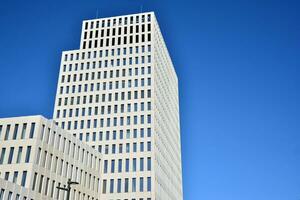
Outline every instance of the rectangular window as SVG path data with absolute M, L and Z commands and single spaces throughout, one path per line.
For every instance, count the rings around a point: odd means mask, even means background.
M 35 189 L 37 178 L 37 173 L 35 173 L 33 179 L 32 188 L 33 192 Z
M 16 183 L 18 176 L 18 171 L 15 171 L 13 175 L 13 179 L 12 182 L 15 183 Z
M 21 186 L 25 186 L 26 182 L 27 175 L 27 171 L 23 171 L 22 175 Z
M 4 161 L 5 156 L 6 148 L 2 148 L 0 160 L 0 164 L 2 165 Z
M 108 160 L 105 160 L 104 163 L 104 170 L 103 168 L 105 174 L 106 172 L 107 174 L 108 164 Z
M 113 193 L 114 191 L 114 179 L 110 179 L 110 193 Z
M 144 181 L 143 177 L 140 177 L 140 189 L 139 187 L 141 193 L 142 192 L 144 191 Z
M 117 184 L 117 193 L 121 193 L 121 179 L 118 179 Z
M 13 140 L 16 140 L 17 136 L 18 130 L 19 125 L 17 124 L 15 124 L 14 132 L 13 136 Z
M 103 180 L 102 189 L 102 193 L 105 194 L 106 194 L 106 190 L 107 180 Z
M 8 160 L 8 164 L 11 164 L 12 162 L 14 151 L 14 147 L 12 147 L 11 146 Z
M 150 192 L 151 190 L 151 177 L 147 177 L 147 191 Z
M 27 148 L 25 160 L 25 163 L 28 163 L 30 161 L 31 147 L 32 146 L 28 146 Z
M 136 192 L 136 178 L 132 178 L 132 192 Z
M 6 131 L 5 135 L 4 140 L 8 140 L 9 136 L 10 128 L 12 126 L 8 125 L 7 124 Z
M 144 158 L 140 158 L 140 171 L 144 171 Z
M 118 171 L 119 173 L 122 172 L 122 159 L 119 159 L 118 162 Z
M 151 157 L 148 157 L 147 160 L 147 170 L 150 171 L 151 171 Z
M 128 193 L 129 182 L 128 184 L 129 180 L 128 178 L 125 178 L 125 193 Z
M 129 159 L 126 159 L 125 171 L 128 172 L 129 172 Z
M 35 123 L 31 123 L 31 126 L 29 138 L 33 138 L 34 135 Z
M 133 158 L 132 162 L 133 160 L 132 164 L 132 168 L 133 172 L 136 172 L 136 158 Z
M 18 150 L 17 158 L 16 163 L 20 163 L 21 159 L 22 153 L 23 148 L 21 147 L 19 147 Z

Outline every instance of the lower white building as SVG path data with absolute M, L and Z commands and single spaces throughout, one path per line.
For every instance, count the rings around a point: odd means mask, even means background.
M 58 127 L 54 121 L 45 118 L 41 116 L 31 116 L 27 117 L 4 118 L 0 119 L 0 179 L 5 179 L 0 181 L 0 192 L 3 191 L 0 195 L 8 195 L 3 199 L 18 199 L 17 194 L 26 197 L 26 194 L 31 199 L 65 199 L 66 191 L 57 189 L 57 187 L 66 187 L 66 182 L 70 179 L 79 183 L 78 185 L 73 185 L 72 187 L 70 199 L 87 200 L 96 200 L 100 199 L 100 188 L 101 156 L 96 150 L 74 137 L 66 131 Z
M 0 179 L 0 200 L 28 200 L 35 199 L 35 195 L 36 193 L 26 188 L 19 185 L 3 179 Z

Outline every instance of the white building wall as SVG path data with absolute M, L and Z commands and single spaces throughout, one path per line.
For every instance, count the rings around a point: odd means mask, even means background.
M 67 130 L 81 140 L 86 142 L 103 154 L 102 189 L 102 199 L 127 199 L 131 200 L 170 199 L 182 199 L 179 118 L 178 103 L 177 78 L 161 36 L 158 36 L 159 29 L 153 12 L 83 21 L 80 48 L 81 49 L 63 52 L 58 83 L 55 106 L 53 117 L 61 127 Z M 126 169 L 127 159 L 129 163 L 129 170 Z M 118 189 L 119 181 L 121 182 L 120 190 Z M 175 172 L 175 178 L 171 175 Z
M 0 119 L 0 178 L 21 186 L 28 189 L 34 193 L 36 199 L 64 199 L 65 194 L 64 190 L 59 192 L 55 187 L 59 186 L 63 187 L 67 183 L 68 179 L 81 183 L 73 187 L 70 195 L 76 199 L 99 199 L 100 195 L 100 182 L 101 160 L 101 155 L 88 145 L 83 143 L 64 130 L 55 125 L 54 121 L 48 120 L 41 116 L 5 118 Z M 26 177 L 24 174 L 26 171 Z

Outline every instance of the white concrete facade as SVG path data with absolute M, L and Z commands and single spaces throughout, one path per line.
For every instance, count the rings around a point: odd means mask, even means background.
M 71 192 L 71 199 L 90 200 L 100 200 L 100 185 L 101 157 L 100 153 L 93 149 L 93 148 L 77 139 L 66 131 L 58 127 L 52 120 L 48 120 L 41 116 L 29 116 L 27 117 L 1 118 L 0 123 L 0 178 L 22 187 L 21 191 L 28 190 L 30 193 L 22 192 L 22 195 L 29 194 L 31 199 L 65 199 L 66 192 L 62 190 L 58 191 L 57 186 L 64 187 L 69 179 L 79 182 L 79 185 L 73 186 Z M 10 191 L 16 193 L 19 191 L 18 187 L 15 187 L 18 190 Z
M 80 49 L 62 52 L 62 57 L 54 111 L 53 118 L 57 124 L 75 136 L 93 147 L 103 154 L 103 162 L 101 177 L 101 199 L 106 200 L 179 200 L 183 199 L 182 190 L 181 156 L 178 92 L 178 80 L 171 60 L 166 47 L 155 16 L 153 12 L 89 20 L 83 21 L 81 38 Z

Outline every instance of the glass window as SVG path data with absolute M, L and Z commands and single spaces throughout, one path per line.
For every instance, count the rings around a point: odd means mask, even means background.
M 151 157 L 148 157 L 147 160 L 147 170 L 150 171 L 151 171 Z
M 21 186 L 25 186 L 26 182 L 27 175 L 27 171 L 23 171 L 21 183 Z
M 140 177 L 140 192 L 143 192 L 144 190 L 144 181 L 143 177 Z
M 140 158 L 140 171 L 144 171 L 144 158 Z
M 27 149 L 26 154 L 25 163 L 28 163 L 30 161 L 31 147 L 32 146 L 28 146 Z
M 8 160 L 8 164 L 11 164 L 12 162 L 14 151 L 14 147 L 12 147 L 11 146 Z
M 125 171 L 128 172 L 129 172 L 129 159 L 126 159 L 126 166 Z
M 0 164 L 3 164 L 6 150 L 6 148 L 2 148 L 0 160 Z
M 151 191 L 151 177 L 147 177 L 147 190 L 148 192 Z
M 136 178 L 132 178 L 132 192 L 136 192 Z
M 129 183 L 128 184 L 129 180 L 128 178 L 125 178 L 125 193 L 128 193 L 128 189 Z
M 119 159 L 118 162 L 118 172 L 122 172 L 122 159 Z
M 33 138 L 34 135 L 35 123 L 31 123 L 31 126 L 29 138 Z
M 17 136 L 18 130 L 19 125 L 17 124 L 15 124 L 14 132 L 13 136 L 13 140 L 16 140 Z
M 4 140 L 8 140 L 9 136 L 10 128 L 12 126 L 8 125 L 7 124 L 6 131 L 5 135 Z
M 19 147 L 18 150 L 17 159 L 16 163 L 20 163 L 21 159 L 22 153 L 23 148 L 21 147 Z
M 117 193 L 121 193 L 121 179 L 118 179 L 117 186 Z
M 110 179 L 110 193 L 113 193 L 114 191 L 114 179 Z

